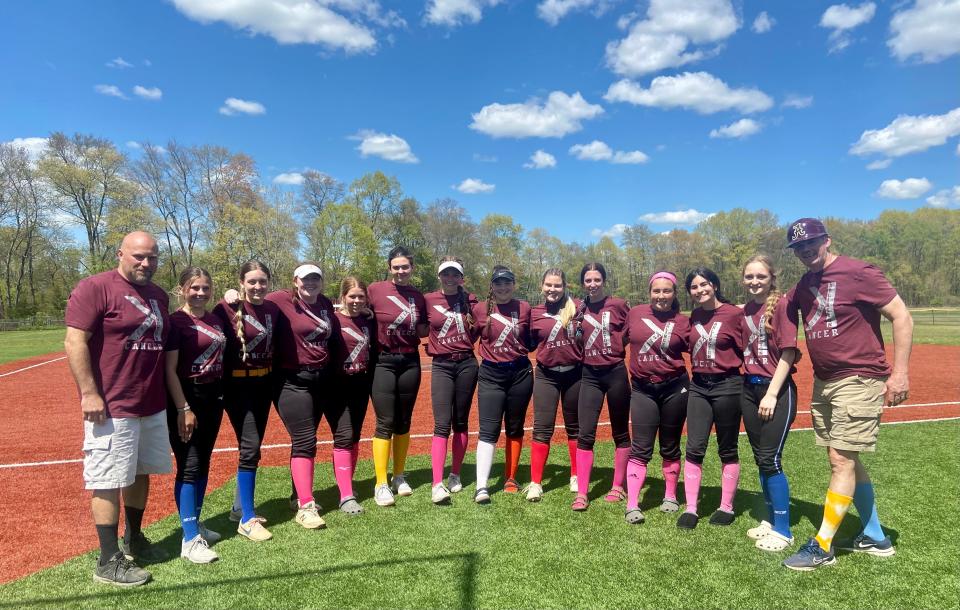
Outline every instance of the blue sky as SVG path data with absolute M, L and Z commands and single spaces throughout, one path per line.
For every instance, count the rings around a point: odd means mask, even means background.
M 691 226 L 705 215 L 736 207 L 771 209 L 785 222 L 805 214 L 870 219 L 884 209 L 960 205 L 960 0 L 920 0 L 852 3 L 701 0 L 209 0 L 60 2 L 37 0 L 0 5 L 0 140 L 37 146 L 50 131 L 81 132 L 107 137 L 132 156 L 138 152 L 129 142 L 216 144 L 253 155 L 265 182 L 296 182 L 298 173 L 313 168 L 346 182 L 378 169 L 398 178 L 407 194 L 426 204 L 438 198 L 455 198 L 478 220 L 490 212 L 510 214 L 527 229 L 542 226 L 563 239 L 587 242 L 640 220 L 657 230 Z

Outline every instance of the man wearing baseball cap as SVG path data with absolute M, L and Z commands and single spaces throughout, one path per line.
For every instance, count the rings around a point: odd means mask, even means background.
M 785 567 L 805 572 L 836 563 L 833 547 L 884 557 L 893 556 L 895 550 L 889 538 L 885 535 L 878 519 L 871 480 L 859 457 L 861 452 L 875 452 L 882 409 L 905 401 L 909 393 L 908 364 L 912 341 L 913 321 L 907 307 L 881 271 L 869 263 L 830 252 L 831 240 L 823 223 L 815 218 L 802 218 L 790 224 L 787 233 L 788 246 L 808 270 L 787 296 L 791 321 L 798 324 L 797 310 L 801 314 L 807 347 L 815 375 L 811 412 L 817 444 L 827 448 L 832 474 L 826 497 L 823 520 L 817 535 L 784 562 Z M 833 544 L 833 538 L 852 502 L 855 506 L 864 527 L 851 542 Z M 881 314 L 893 323 L 894 356 L 892 368 L 886 359 L 880 325 Z

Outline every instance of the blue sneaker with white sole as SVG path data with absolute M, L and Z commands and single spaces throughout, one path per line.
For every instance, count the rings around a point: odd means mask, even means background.
M 836 563 L 835 555 L 832 550 L 828 552 L 823 550 L 815 538 L 810 538 L 808 542 L 804 545 L 795 553 L 783 561 L 783 565 L 788 568 L 799 571 L 812 571 L 820 567 L 832 565 Z
M 862 533 L 852 540 L 844 541 L 838 541 L 835 545 L 838 549 L 855 552 L 865 553 L 876 556 L 883 557 L 893 556 L 896 552 L 891 540 L 888 536 L 879 541 L 869 537 Z

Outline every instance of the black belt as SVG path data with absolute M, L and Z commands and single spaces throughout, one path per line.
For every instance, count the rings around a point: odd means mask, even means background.
M 682 371 L 670 377 L 661 377 L 654 374 L 644 378 L 636 378 L 636 381 L 641 384 L 650 385 L 661 385 L 674 382 L 681 378 L 686 376 L 686 371 Z
M 579 361 L 578 363 L 567 365 L 545 366 L 545 365 L 538 363 L 538 367 L 546 371 L 557 373 L 564 373 L 576 370 L 580 365 Z
M 474 357 L 474 353 L 471 351 L 463 351 L 461 352 L 438 354 L 433 357 L 433 361 L 444 361 L 459 362 Z
M 693 381 L 699 385 L 707 384 L 711 385 L 719 383 L 731 378 L 740 376 L 739 373 L 718 373 L 714 374 L 704 373 L 693 373 Z
M 482 360 L 482 364 L 492 367 L 506 369 L 518 369 L 529 365 L 530 362 L 528 358 L 518 358 L 511 361 L 503 362 L 491 361 L 486 359 Z

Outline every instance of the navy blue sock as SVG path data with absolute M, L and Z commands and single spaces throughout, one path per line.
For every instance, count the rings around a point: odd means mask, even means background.
M 255 517 L 254 495 L 256 474 L 256 470 L 239 470 L 237 474 L 237 484 L 242 512 L 242 524 L 247 522 Z
M 191 482 L 183 482 L 179 491 L 179 510 L 182 528 L 183 528 L 183 539 L 187 541 L 191 540 L 199 534 L 198 525 L 198 517 L 196 509 L 196 490 L 195 483 Z
M 880 541 L 884 539 L 885 535 L 878 517 L 875 501 L 875 493 L 872 483 L 869 482 L 865 483 L 858 483 L 855 488 L 855 492 L 853 498 L 853 502 L 858 512 L 863 528 L 863 533 L 867 536 L 874 540 Z
M 175 480 L 174 489 L 174 496 L 175 502 L 179 512 L 180 506 L 180 494 L 183 483 L 183 480 Z
M 790 524 L 790 498 L 789 485 L 786 476 L 782 471 L 778 473 L 767 477 L 767 483 L 771 502 L 772 522 L 773 530 L 785 537 L 791 537 Z

